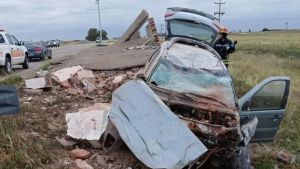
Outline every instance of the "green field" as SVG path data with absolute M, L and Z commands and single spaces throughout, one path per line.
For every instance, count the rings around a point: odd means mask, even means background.
M 276 151 L 284 150 L 294 154 L 299 154 L 300 150 L 300 31 L 292 31 L 288 32 L 282 31 L 276 31 L 272 32 L 249 33 L 245 34 L 233 34 L 229 36 L 230 40 L 238 40 L 237 51 L 230 56 L 231 63 L 230 70 L 234 80 L 238 95 L 241 96 L 251 89 L 253 87 L 264 79 L 270 76 L 289 76 L 291 79 L 291 85 L 290 94 L 286 111 L 286 114 L 274 142 L 266 145 L 272 150 L 278 150 Z M 275 160 L 267 153 L 261 155 L 261 157 L 254 159 L 254 165 L 258 168 L 274 168 Z M 283 166 L 285 165 L 277 164 L 282 168 L 300 168 L 300 165 Z

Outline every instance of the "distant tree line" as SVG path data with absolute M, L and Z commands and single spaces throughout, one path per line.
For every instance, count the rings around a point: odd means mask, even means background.
M 89 28 L 88 34 L 85 39 L 91 41 L 95 41 L 97 37 L 100 37 L 100 31 L 99 31 L 95 28 L 91 28 L 90 30 Z M 108 38 L 107 36 L 107 32 L 104 30 L 102 30 L 102 38 L 103 40 L 107 40 Z

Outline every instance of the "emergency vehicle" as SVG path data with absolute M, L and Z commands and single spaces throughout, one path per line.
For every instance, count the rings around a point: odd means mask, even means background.
M 28 57 L 28 53 L 27 49 L 15 36 L 11 35 L 7 32 L 4 29 L 0 28 L 0 68 L 4 70 L 7 74 L 12 72 L 12 66 L 15 65 L 22 65 L 23 69 L 27 69 L 29 68 Z

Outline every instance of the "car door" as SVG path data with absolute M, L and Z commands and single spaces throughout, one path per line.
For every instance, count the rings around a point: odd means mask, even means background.
M 14 65 L 19 63 L 20 58 L 21 54 L 20 56 L 20 51 L 18 51 L 17 45 L 15 45 L 12 39 L 9 34 L 5 34 L 6 37 L 9 43 L 11 50 L 10 48 L 11 52 L 11 64 Z
M 16 47 L 19 55 L 18 59 L 18 63 L 22 63 L 23 62 L 25 58 L 24 59 L 25 55 L 25 52 L 22 48 L 19 41 L 18 40 L 15 36 L 11 35 L 10 36 L 12 40 L 13 40 L 14 44 Z
M 288 98 L 290 85 L 290 81 L 289 77 L 282 76 L 278 77 L 271 77 L 266 79 L 260 83 L 239 100 L 239 108 L 241 124 L 245 122 L 251 117 L 256 116 L 258 119 L 258 123 L 255 134 L 252 138 L 252 142 L 265 141 L 272 141 L 274 138 L 282 120 L 283 119 Z

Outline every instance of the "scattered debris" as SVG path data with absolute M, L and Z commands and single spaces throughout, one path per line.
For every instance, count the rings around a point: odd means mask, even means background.
M 78 168 L 81 169 L 93 169 L 95 168 L 90 165 L 85 161 L 80 159 L 76 159 L 75 162 Z
M 26 80 L 25 79 L 26 88 L 31 89 L 42 89 L 51 87 L 51 83 L 49 79 L 44 77 L 40 77 L 42 78 L 37 78 Z
M 99 140 L 105 129 L 108 122 L 108 111 L 110 107 L 110 105 L 109 104 L 101 103 L 96 103 L 95 105 L 87 108 L 80 109 L 79 112 L 75 113 L 70 113 L 66 114 L 66 120 L 68 128 L 67 133 L 67 135 L 71 137 L 76 139 L 91 140 Z
M 70 140 L 65 139 L 67 138 L 62 138 L 56 137 L 56 139 L 62 146 L 66 147 L 70 147 L 75 145 L 76 143 L 77 145 L 77 142 Z
M 31 95 L 41 95 L 43 92 L 43 90 L 41 89 L 25 89 L 24 92 Z
M 47 71 L 41 70 L 37 72 L 36 73 L 36 77 L 44 77 L 49 74 L 49 71 L 45 70 Z
M 122 139 L 139 160 L 149 167 L 152 168 L 182 168 L 205 153 L 207 149 L 202 143 L 180 119 L 165 105 L 143 81 L 138 80 L 134 80 L 126 83 L 113 93 L 112 106 L 109 113 L 109 118 L 116 127 Z
M 95 83 L 90 81 L 92 80 L 84 79 L 81 81 L 82 83 L 85 87 L 85 88 L 88 92 L 89 93 L 95 90 L 96 88 L 95 84 L 93 84 Z
M 87 79 L 95 79 L 95 77 L 92 71 L 90 70 L 83 69 L 77 72 L 78 78 L 77 76 L 78 80 Z
M 80 159 L 84 160 L 89 158 L 91 154 L 89 151 L 82 149 L 75 149 L 69 152 L 69 156 L 74 159 Z
M 81 66 L 72 66 L 74 67 L 70 67 L 62 69 L 61 69 L 53 73 L 52 74 L 52 78 L 58 82 L 58 83 L 62 83 L 67 81 L 68 80 L 78 72 L 78 71 L 83 69 L 83 67 Z
M 285 164 L 292 164 L 296 162 L 296 156 L 283 151 L 281 151 L 276 154 L 276 159 L 281 162 Z

